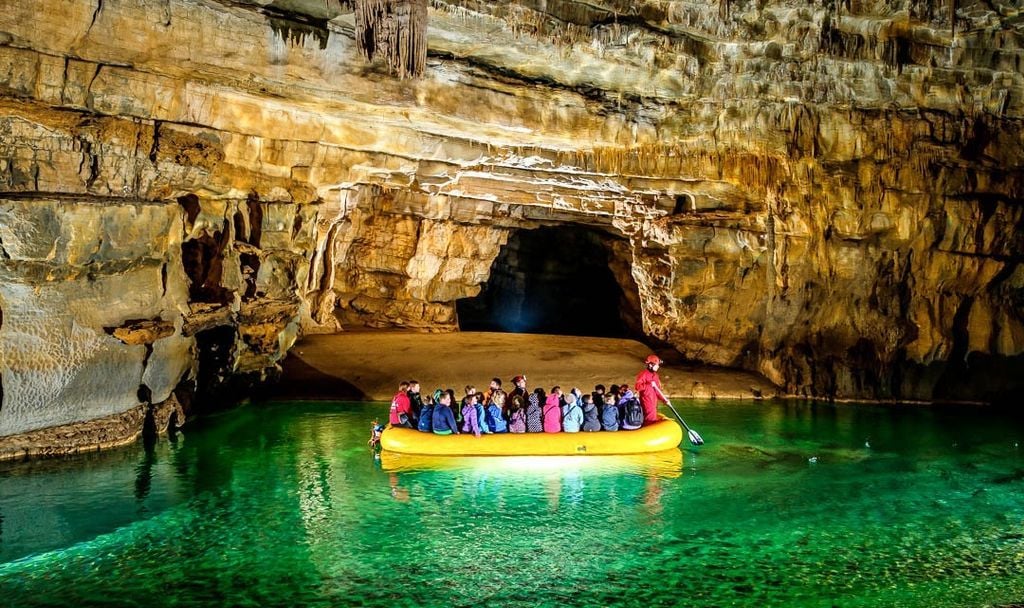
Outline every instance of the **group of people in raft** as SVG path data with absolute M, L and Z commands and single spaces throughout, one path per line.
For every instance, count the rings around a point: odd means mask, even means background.
M 592 393 L 584 394 L 575 388 L 566 393 L 557 385 L 548 394 L 541 388 L 529 391 L 525 375 L 519 375 L 511 379 L 514 387 L 508 394 L 503 390 L 501 378 L 492 379 L 489 388 L 481 394 L 472 386 L 465 386 L 465 395 L 457 407 L 455 391 L 438 389 L 431 395 L 421 396 L 419 383 L 414 380 L 402 382 L 392 401 L 389 419 L 391 426 L 412 428 L 440 435 L 471 433 L 476 436 L 492 433 L 541 433 L 634 430 L 658 420 L 657 405 L 659 401 L 670 404 L 657 373 L 663 361 L 654 354 L 644 360 L 645 367 L 637 376 L 633 388 L 627 384 L 611 386 L 610 390 L 599 384 Z

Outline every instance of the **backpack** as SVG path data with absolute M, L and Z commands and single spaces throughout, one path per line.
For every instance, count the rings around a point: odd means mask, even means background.
M 644 420 L 644 410 L 639 400 L 635 397 L 630 399 L 624 404 L 622 425 L 635 428 L 641 427 Z
M 526 432 L 526 415 L 524 409 L 518 409 L 511 413 L 509 425 L 509 432 L 522 433 Z
M 432 417 L 434 406 L 432 405 L 424 405 L 421 411 L 421 414 L 418 423 L 418 430 L 422 432 L 432 432 Z

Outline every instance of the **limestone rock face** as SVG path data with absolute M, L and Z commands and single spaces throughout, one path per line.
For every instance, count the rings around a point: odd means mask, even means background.
M 891 0 L 849 2 L 604 0 L 515 1 L 447 0 L 430 3 L 427 71 L 422 79 L 399 81 L 358 56 L 351 3 L 334 0 L 0 0 L 0 436 L 103 417 L 165 400 L 183 381 L 208 397 L 231 385 L 231 377 L 263 378 L 301 331 L 336 331 L 341 323 L 451 330 L 459 326 L 454 302 L 477 294 L 513 231 L 571 224 L 605 234 L 628 323 L 695 360 L 761 371 L 786 393 L 830 397 L 986 400 L 1020 392 L 1024 362 L 1022 194 L 1024 190 L 1024 27 L 1018 6 L 1008 2 Z

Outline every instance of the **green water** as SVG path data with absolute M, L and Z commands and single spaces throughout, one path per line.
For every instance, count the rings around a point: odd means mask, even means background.
M 375 460 L 365 446 L 370 419 L 385 412 L 384 404 L 273 404 L 246 406 L 190 426 L 177 440 L 59 461 L 0 465 L 0 606 L 166 606 L 559 606 L 985 606 L 1024 602 L 1024 426 L 1020 419 L 994 411 L 719 402 L 683 405 L 683 413 L 708 442 L 700 449 L 684 446 L 680 467 L 654 460 L 572 459 L 464 461 L 442 468 L 405 462 L 397 473 Z

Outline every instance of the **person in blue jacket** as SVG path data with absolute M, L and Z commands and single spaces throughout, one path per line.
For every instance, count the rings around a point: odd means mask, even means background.
M 458 428 L 454 415 L 451 409 L 451 397 L 447 392 L 440 394 L 438 402 L 435 404 L 432 419 L 432 423 L 433 433 L 440 435 L 460 434 Z
M 422 432 L 431 432 L 433 422 L 432 415 L 435 407 L 434 402 L 431 396 L 428 395 L 422 398 L 422 403 L 418 425 L 418 430 Z
M 487 424 L 486 419 L 487 414 L 486 409 L 482 404 L 483 394 L 481 393 L 475 393 L 473 396 L 473 403 L 477 414 L 477 418 L 481 433 L 484 434 L 490 434 L 491 430 Z
M 508 432 L 508 425 L 502 413 L 502 411 L 505 401 L 505 394 L 499 391 L 492 395 L 490 404 L 487 408 L 486 422 L 491 433 L 504 433 Z
M 584 421 L 583 411 L 577 400 L 576 392 L 571 392 L 564 394 L 566 403 L 562 408 L 562 421 L 563 431 L 569 433 L 579 432 Z
M 620 413 L 615 401 L 615 395 L 611 393 L 604 394 L 604 404 L 601 413 L 601 425 L 603 430 L 608 431 L 619 431 L 619 425 Z

